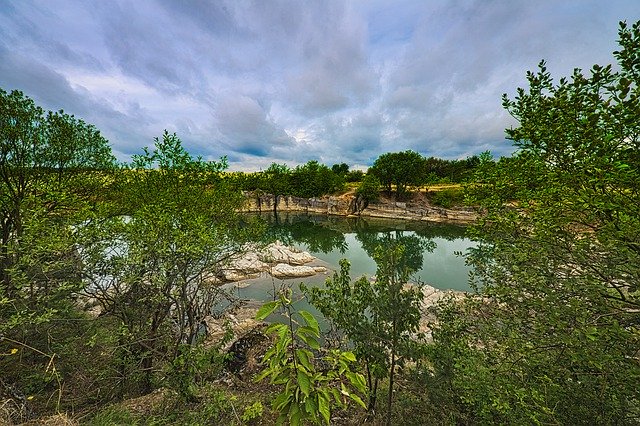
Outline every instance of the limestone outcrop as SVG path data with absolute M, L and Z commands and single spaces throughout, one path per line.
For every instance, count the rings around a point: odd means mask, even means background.
M 261 249 L 251 250 L 248 251 L 240 257 L 230 260 L 221 272 L 221 280 L 235 282 L 259 277 L 261 273 L 268 273 L 277 278 L 291 278 L 312 276 L 318 273 L 325 272 L 327 268 L 316 266 L 307 266 L 305 265 L 317 259 L 307 252 L 299 250 L 295 248 L 286 246 L 279 241 L 277 241 Z
M 276 203 L 275 211 L 284 212 L 297 212 L 347 216 L 356 216 L 425 221 L 433 222 L 466 224 L 474 222 L 477 217 L 477 212 L 471 208 L 455 208 L 451 209 L 430 205 L 422 200 L 399 202 L 388 200 L 382 200 L 378 202 L 363 203 L 354 195 L 328 196 L 313 198 L 304 198 L 289 196 L 282 196 L 274 197 L 269 194 L 258 195 L 251 193 L 246 193 L 247 200 L 243 212 L 273 212 Z
M 291 265 L 283 263 L 279 263 L 270 269 L 270 274 L 275 278 L 283 279 L 288 278 L 295 278 L 312 276 L 318 273 L 322 273 L 327 271 L 327 268 L 319 266 L 314 267 L 312 266 L 299 266 Z

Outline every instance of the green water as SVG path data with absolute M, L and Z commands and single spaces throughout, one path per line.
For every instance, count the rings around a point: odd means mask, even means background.
M 240 298 L 262 301 L 271 299 L 275 289 L 282 285 L 292 285 L 295 289 L 300 282 L 313 286 L 322 285 L 332 272 L 339 269 L 339 260 L 345 258 L 351 263 L 351 277 L 356 278 L 363 275 L 370 277 L 376 274 L 376 264 L 373 257 L 376 250 L 388 250 L 392 245 L 401 244 L 404 248 L 403 264 L 412 272 L 411 281 L 427 284 L 440 289 L 470 290 L 468 282 L 468 269 L 461 254 L 476 244 L 465 236 L 465 227 L 454 225 L 367 218 L 348 218 L 336 216 L 279 213 L 277 217 L 272 214 L 260 216 L 268 225 L 268 239 L 272 241 L 278 240 L 307 251 L 319 259 L 311 265 L 320 265 L 329 268 L 328 273 L 309 277 L 286 280 L 274 279 L 267 275 L 247 282 L 235 289 Z

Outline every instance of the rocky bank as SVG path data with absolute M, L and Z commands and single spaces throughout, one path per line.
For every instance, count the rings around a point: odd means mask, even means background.
M 376 202 L 366 203 L 352 193 L 345 194 L 338 196 L 326 196 L 314 198 L 303 198 L 291 196 L 275 196 L 268 194 L 245 193 L 247 199 L 243 212 L 297 212 L 349 216 L 356 216 L 425 221 L 443 223 L 455 223 L 466 224 L 474 222 L 477 217 L 476 211 L 471 208 L 462 207 L 449 209 L 432 205 L 420 194 L 413 199 L 405 202 L 400 202 L 383 198 Z

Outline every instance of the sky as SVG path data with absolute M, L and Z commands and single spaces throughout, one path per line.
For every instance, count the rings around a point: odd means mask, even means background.
M 235 0 L 40 0 L 0 0 L 0 89 L 22 91 L 47 110 L 63 110 L 95 125 L 110 142 L 117 159 L 127 161 L 166 130 L 176 133 L 191 154 L 214 160 L 227 155 L 231 170 L 257 171 L 275 162 L 295 166 L 314 159 L 329 165 L 345 162 L 352 168 L 367 168 L 380 154 L 411 149 L 425 155 L 457 160 L 489 150 L 496 156 L 511 154 L 512 146 L 504 137 L 504 129 L 518 124 L 500 105 L 503 92 L 512 97 L 518 87 L 526 87 L 526 70 L 534 70 L 543 58 L 554 77 L 569 76 L 575 67 L 587 70 L 594 64 L 613 64 L 619 20 L 634 22 L 640 19 L 639 0 L 351 0 L 335 1 Z

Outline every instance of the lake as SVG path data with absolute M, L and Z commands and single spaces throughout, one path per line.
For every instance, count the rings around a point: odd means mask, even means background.
M 286 244 L 307 251 L 319 259 L 311 265 L 326 266 L 330 271 L 312 277 L 284 280 L 274 279 L 267 275 L 235 286 L 237 294 L 240 298 L 261 301 L 272 300 L 274 290 L 282 285 L 292 285 L 295 290 L 301 281 L 310 286 L 320 285 L 338 269 L 340 259 L 347 258 L 351 264 L 351 277 L 357 278 L 363 275 L 370 277 L 376 274 L 376 264 L 372 257 L 377 250 L 385 250 L 393 245 L 400 244 L 404 247 L 403 265 L 413 272 L 411 281 L 427 284 L 440 289 L 470 290 L 468 282 L 469 268 L 460 254 L 476 244 L 465 236 L 465 227 L 456 225 L 371 218 L 300 214 L 296 213 L 280 213 L 276 216 L 272 214 L 260 215 L 268 226 L 267 236 L 270 241 L 279 240 Z

